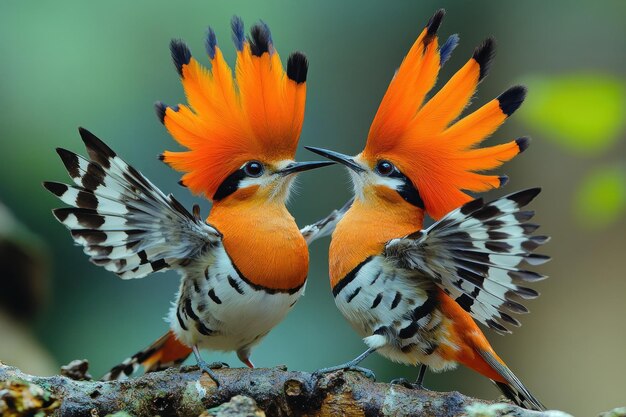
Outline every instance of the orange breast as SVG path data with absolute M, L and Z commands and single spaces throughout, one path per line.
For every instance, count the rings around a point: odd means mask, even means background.
M 383 250 L 386 242 L 392 239 L 406 235 L 420 229 L 423 221 L 423 210 L 404 202 L 400 203 L 392 199 L 374 198 L 365 200 L 357 200 L 339 223 L 332 237 L 329 255 L 329 271 L 332 288 L 347 274 L 367 257 L 380 254 Z
M 275 290 L 290 290 L 302 286 L 306 280 L 308 269 L 308 248 L 293 218 L 283 204 L 270 202 L 262 203 L 251 201 L 239 201 L 235 204 L 217 202 L 213 207 L 207 221 L 218 229 L 223 235 L 223 243 L 234 264 L 247 280 L 256 285 Z

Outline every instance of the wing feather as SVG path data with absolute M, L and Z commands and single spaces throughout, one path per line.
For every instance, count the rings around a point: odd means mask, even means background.
M 171 195 L 167 196 L 138 171 L 126 163 L 98 138 L 81 127 L 80 133 L 88 152 L 90 160 L 66 150 L 57 150 L 75 186 L 47 181 L 44 186 L 72 208 L 60 208 L 53 211 L 57 219 L 69 229 L 75 242 L 84 247 L 85 252 L 93 263 L 117 274 L 124 279 L 144 277 L 150 273 L 179 267 L 221 241 L 221 235 L 218 230 L 192 215 Z
M 530 283 L 547 277 L 524 268 L 524 264 L 534 266 L 547 262 L 550 258 L 546 256 L 532 253 L 539 246 L 549 241 L 548 237 L 531 235 L 538 226 L 526 223 L 535 213 L 521 210 L 540 192 L 539 187 L 514 193 L 486 204 L 480 199 L 472 201 L 446 215 L 427 229 L 387 242 L 385 255 L 400 267 L 418 270 L 430 278 L 478 321 L 502 334 L 510 332 L 506 325 L 520 326 L 520 322 L 508 313 L 527 313 L 527 309 L 519 300 L 534 298 L 539 294 L 534 290 L 518 284 L 523 281 Z

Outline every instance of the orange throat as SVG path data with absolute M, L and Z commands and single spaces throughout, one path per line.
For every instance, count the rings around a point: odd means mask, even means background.
M 223 235 L 223 244 L 233 263 L 247 281 L 270 290 L 285 291 L 298 289 L 305 283 L 308 271 L 308 248 L 293 218 L 282 202 L 260 202 L 256 199 L 233 201 L 229 198 L 224 201 L 216 202 L 212 208 L 207 222 L 216 227 Z
M 329 273 L 332 288 L 352 270 L 368 257 L 381 254 L 386 242 L 394 238 L 401 237 L 421 229 L 423 221 L 423 210 L 404 201 L 399 201 L 395 199 L 375 198 L 367 198 L 366 201 L 357 199 L 336 228 L 333 234 L 329 252 Z

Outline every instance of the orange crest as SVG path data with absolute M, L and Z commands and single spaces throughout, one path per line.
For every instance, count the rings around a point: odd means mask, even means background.
M 506 176 L 484 175 L 477 172 L 496 168 L 528 147 L 528 138 L 522 138 L 500 145 L 484 148 L 477 148 L 478 144 L 494 132 L 521 104 L 524 99 L 526 91 L 524 87 L 513 87 L 471 114 L 456 121 L 470 101 L 479 83 L 486 75 L 494 50 L 494 40 L 488 39 L 476 49 L 471 59 L 431 98 L 425 102 L 425 98 L 434 85 L 441 67 L 449 57 L 458 42 L 458 35 L 453 35 L 439 48 L 436 33 L 445 12 L 441 9 L 433 16 L 408 53 L 391 82 L 371 126 L 363 156 L 367 160 L 389 159 L 410 179 L 419 191 L 429 215 L 437 219 L 471 199 L 463 190 L 479 192 L 499 187 L 506 182 Z
M 161 103 L 156 104 L 157 113 L 174 139 L 188 150 L 181 152 L 165 151 L 162 156 L 163 160 L 176 170 L 184 172 L 181 183 L 197 194 L 203 193 L 211 199 L 222 181 L 248 161 L 257 160 L 267 163 L 294 158 L 304 116 L 306 90 L 307 60 L 303 54 L 296 52 L 289 57 L 286 74 L 279 56 L 274 48 L 269 28 L 263 23 L 253 26 L 247 39 L 244 35 L 243 21 L 235 16 L 232 21 L 233 37 L 237 50 L 236 73 L 234 77 L 219 48 L 213 30 L 209 28 L 205 44 L 212 68 L 207 70 L 193 58 L 187 46 L 181 40 L 173 40 L 171 44 L 172 57 L 180 76 L 189 105 L 169 107 Z

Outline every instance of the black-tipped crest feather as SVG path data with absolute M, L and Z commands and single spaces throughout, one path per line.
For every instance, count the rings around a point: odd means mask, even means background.
M 437 32 L 445 15 L 445 9 L 439 9 L 429 20 L 426 27 L 427 32 L 425 36 L 423 42 L 425 48 L 430 44 L 437 34 Z
M 156 101 L 154 105 L 155 112 L 157 116 L 157 117 L 162 124 L 164 124 L 165 114 L 166 116 L 167 105 L 160 101 Z
M 250 48 L 252 55 L 260 57 L 262 54 L 270 51 L 271 38 L 271 34 L 267 25 L 259 23 L 253 26 L 250 31 L 250 36 L 248 39 L 250 44 Z
M 525 151 L 530 145 L 531 139 L 528 137 L 522 137 L 517 139 L 516 140 L 516 145 L 517 143 L 519 149 L 519 153 L 521 153 Z
M 495 55 L 495 38 L 489 37 L 479 46 L 475 50 L 473 55 L 473 59 L 477 62 L 480 68 L 479 81 L 483 79 L 488 73 L 493 59 Z
M 170 44 L 170 48 L 172 59 L 178 73 L 182 78 L 183 72 L 182 67 L 190 62 L 191 57 L 191 53 L 188 47 L 185 42 L 179 39 L 173 39 Z
M 527 89 L 523 86 L 518 85 L 510 88 L 504 92 L 497 98 L 499 102 L 500 109 L 507 117 L 512 115 L 521 105 L 526 97 Z
M 299 84 L 306 82 L 307 75 L 308 69 L 308 61 L 306 57 L 303 53 L 299 52 L 293 52 L 289 57 L 287 65 L 287 76 L 292 80 Z

